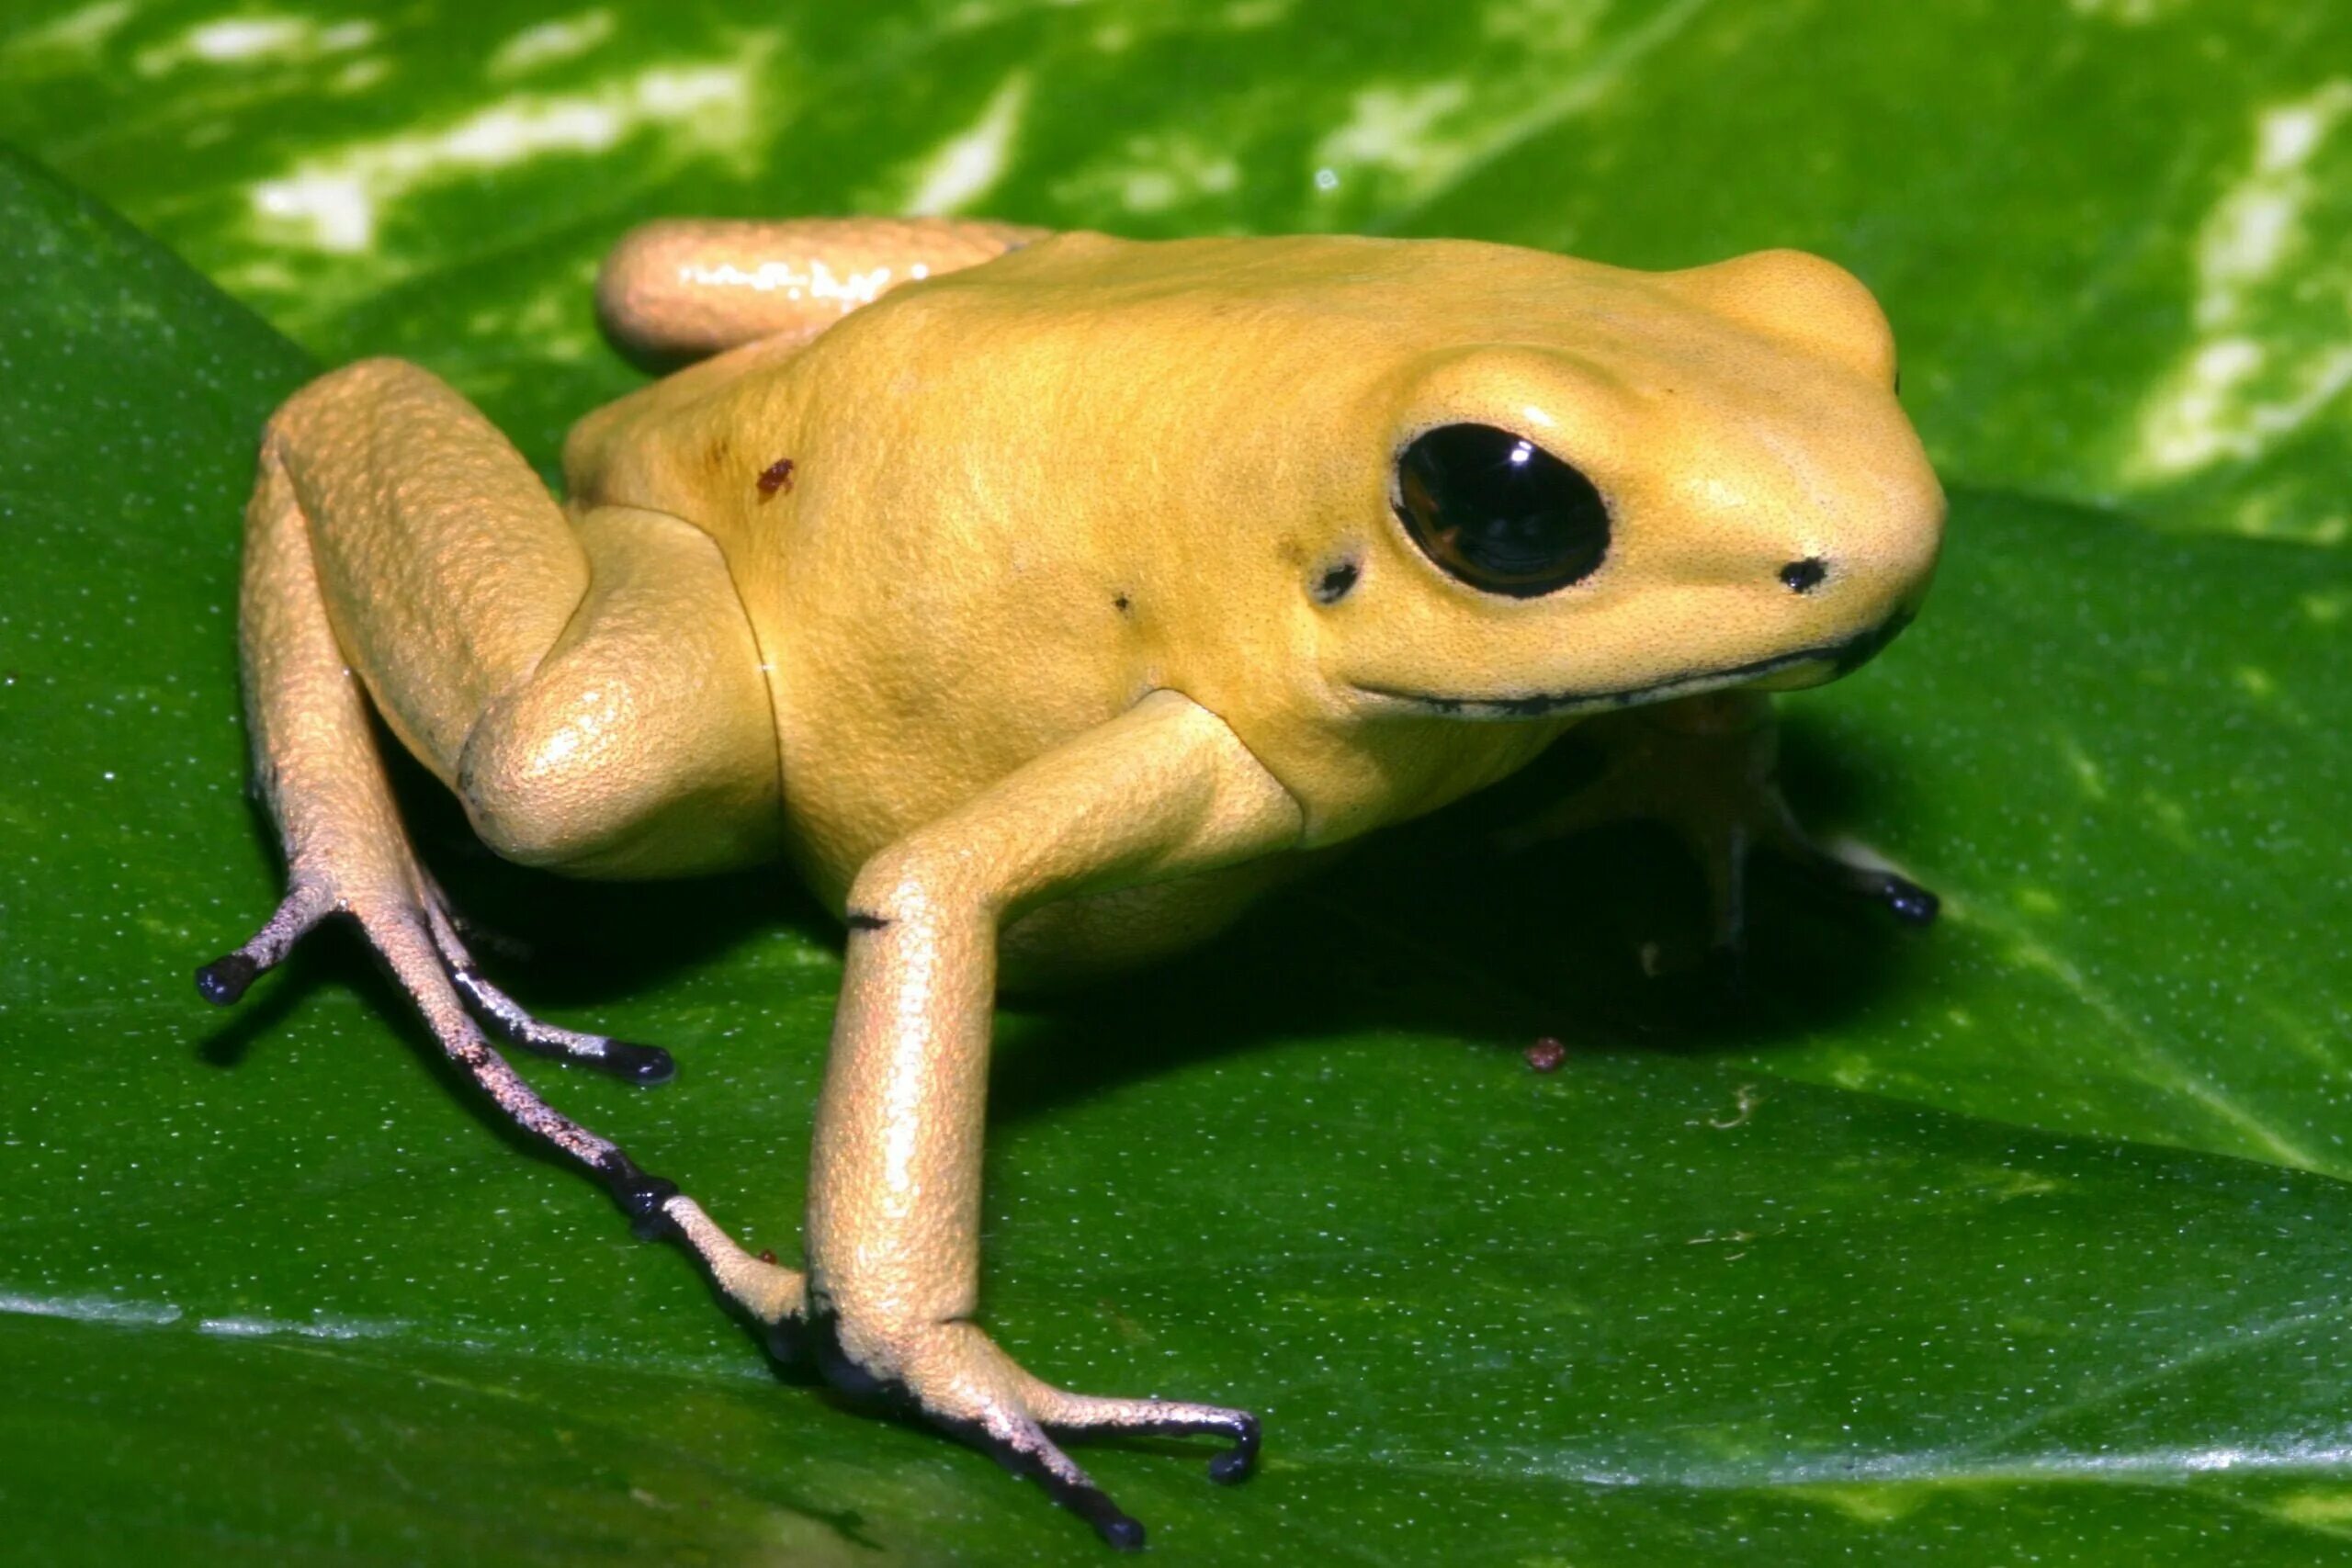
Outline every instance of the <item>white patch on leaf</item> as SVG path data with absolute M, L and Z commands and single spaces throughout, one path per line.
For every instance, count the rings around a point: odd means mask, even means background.
M 599 344 L 592 307 L 594 266 L 578 273 L 560 271 L 517 300 L 508 300 L 470 312 L 464 324 L 466 333 L 485 344 L 507 347 L 527 343 L 535 360 L 576 363 L 587 359 Z
M 226 17 L 193 25 L 170 41 L 139 51 L 132 66 L 141 76 L 161 76 L 192 64 L 220 67 L 262 64 L 299 64 L 364 47 L 374 40 L 379 29 L 369 21 L 349 21 L 322 26 L 316 18 L 289 15 Z
M 397 1321 L 315 1319 L 305 1322 L 253 1315 L 207 1317 L 197 1322 L 198 1332 L 221 1337 L 246 1338 L 288 1336 L 310 1339 L 347 1340 L 386 1337 L 404 1334 L 412 1325 Z
M 420 188 L 551 154 L 600 152 L 647 129 L 668 129 L 698 147 L 738 142 L 751 132 L 756 118 L 749 112 L 753 65 L 733 63 L 655 67 L 581 95 L 514 95 L 443 128 L 350 143 L 305 160 L 283 176 L 259 182 L 250 189 L 251 205 L 274 242 L 305 243 L 317 250 L 347 254 L 371 249 L 384 207 Z
M 924 217 L 961 212 L 985 197 L 1002 179 L 1031 91 L 1027 73 L 1016 72 L 1004 79 L 972 124 L 944 140 L 927 155 L 914 161 L 901 175 L 906 194 L 896 205 L 903 212 Z
M 1440 134 L 1440 128 L 1471 102 L 1470 84 L 1458 79 L 1406 85 L 1377 85 L 1359 91 L 1351 101 L 1349 120 L 1324 136 L 1310 154 L 1318 173 L 1328 169 L 1338 177 L 1328 186 L 1318 180 L 1318 188 L 1333 189 L 1357 169 L 1376 168 L 1393 176 L 1409 192 L 1431 174 L 1442 175 L 1459 162 L 1460 139 Z
M 2352 384 L 2352 344 L 2346 344 L 2341 324 L 2352 309 L 2352 258 L 2340 239 L 2352 214 L 2343 177 L 2352 172 L 2352 80 L 2338 78 L 2297 100 L 2267 107 L 2256 118 L 2250 167 L 2220 198 L 2200 226 L 2194 253 L 2197 293 L 2191 317 L 2198 334 L 2143 403 L 2125 471 L 2128 481 L 2145 483 L 2179 479 L 2222 461 L 2253 459 L 2305 427 Z M 2237 520 L 2244 532 L 2275 531 L 2257 496 Z
M 386 79 L 390 73 L 390 64 L 379 56 L 351 62 L 336 73 L 328 85 L 331 91 L 346 95 L 367 90 Z
M 1607 12 L 1593 0 L 1544 0 L 1532 6 L 1518 0 L 1496 0 L 1476 17 L 1489 38 L 1508 45 L 1508 66 L 1464 78 L 1376 84 L 1355 95 L 1346 121 L 1329 130 L 1312 151 L 1306 166 L 1323 201 L 1324 220 L 1343 223 L 1374 214 L 1392 225 L 1495 164 L 1587 112 L 1623 82 L 1639 63 L 1682 35 L 1709 0 L 1670 0 L 1606 37 L 1596 27 Z
M 1110 203 L 1129 213 L 1155 213 L 1224 197 L 1240 186 L 1241 168 L 1223 146 L 1200 138 L 1170 132 L 1131 137 L 1109 158 L 1091 164 L 1054 188 L 1057 201 L 1078 209 L 1092 209 Z
M 493 51 L 485 68 L 493 79 L 513 76 L 584 54 L 609 39 L 616 30 L 616 18 L 610 10 L 595 9 L 536 24 L 511 36 Z
M 85 1323 L 157 1325 L 174 1324 L 183 1316 L 183 1310 L 174 1303 L 129 1302 L 104 1296 L 40 1297 L 11 1293 L 0 1294 L 0 1314 L 52 1317 Z

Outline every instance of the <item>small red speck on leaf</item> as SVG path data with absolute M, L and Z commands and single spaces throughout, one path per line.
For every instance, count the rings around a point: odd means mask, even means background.
M 763 1248 L 758 1255 L 761 1261 L 772 1265 L 778 1263 L 777 1256 L 774 1250 Z
M 1557 1038 L 1541 1037 L 1524 1050 L 1523 1056 L 1529 1066 L 1537 1073 L 1555 1072 L 1564 1063 L 1567 1055 L 1566 1047 Z
M 762 502 L 771 499 L 778 492 L 789 493 L 792 487 L 796 464 L 793 459 L 785 457 L 771 464 L 758 476 L 756 486 Z

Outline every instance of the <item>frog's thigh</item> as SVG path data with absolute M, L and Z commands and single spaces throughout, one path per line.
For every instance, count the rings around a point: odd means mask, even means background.
M 777 333 L 816 332 L 896 286 L 982 263 L 1049 232 L 1021 225 L 952 219 L 854 218 L 772 221 L 671 220 L 646 225 L 627 234 L 606 259 L 597 283 L 597 302 L 607 329 L 624 345 L 642 355 L 666 358 L 703 356 Z
M 591 568 L 590 590 L 562 637 L 528 682 L 485 710 L 460 754 L 456 784 L 478 833 L 508 858 L 597 875 L 675 875 L 768 860 L 777 852 L 781 829 L 777 739 L 759 650 L 719 550 L 706 534 L 673 517 L 639 510 L 609 506 L 584 513 L 575 526 Z
M 667 874 L 743 862 L 772 849 L 779 807 L 773 721 L 755 643 L 716 545 L 686 523 L 653 513 L 608 507 L 569 520 L 523 458 L 471 405 L 426 372 L 397 361 L 369 361 L 308 387 L 271 422 L 263 466 L 284 473 L 315 558 L 316 582 L 337 643 L 394 733 L 464 801 L 484 840 L 512 859 L 593 874 Z
M 839 1353 L 865 1375 L 903 1384 L 932 1418 L 999 1451 L 1125 1544 L 1136 1530 L 1044 1435 L 1047 1429 L 1223 1431 L 1238 1445 L 1224 1472 L 1246 1470 L 1256 1426 L 1244 1413 L 1152 1400 L 1100 1399 L 1068 1393 L 1028 1375 L 969 1321 L 977 1304 L 982 1129 L 999 926 L 1046 899 L 1231 865 L 1295 844 L 1303 824 L 1299 806 L 1216 716 L 1176 693 L 1163 692 L 1020 770 L 969 804 L 876 854 L 860 872 L 850 893 L 848 960 L 816 1129 L 808 1231 L 812 1302 L 832 1320 Z

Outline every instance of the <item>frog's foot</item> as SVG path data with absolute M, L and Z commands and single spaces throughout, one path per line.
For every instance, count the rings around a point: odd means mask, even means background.
M 651 1087 L 674 1077 L 675 1060 L 663 1049 L 548 1024 L 534 1017 L 482 975 L 467 948 L 446 899 L 435 886 L 419 903 L 435 950 L 450 983 L 468 1006 L 504 1041 L 541 1055 L 586 1066 L 637 1084 Z M 196 984 L 203 998 L 223 1007 L 238 1000 L 256 977 L 281 961 L 300 938 L 336 908 L 318 878 L 298 878 L 275 914 L 246 944 L 197 970 Z
M 1698 861 L 1709 894 L 1708 965 L 1736 978 L 1745 944 L 1747 866 L 1755 850 L 1770 849 L 1822 886 L 1880 904 L 1903 923 L 1922 928 L 1935 920 L 1940 902 L 1932 892 L 1887 869 L 1823 846 L 1800 825 L 1775 781 L 1779 739 L 1768 696 L 1759 692 L 1732 691 L 1644 707 L 1589 721 L 1577 733 L 1599 747 L 1603 771 L 1590 786 L 1543 815 L 1502 836 L 1501 846 L 1514 849 L 1620 819 L 1655 819 L 1673 830 Z M 1652 965 L 1654 973 L 1679 966 Z
M 1880 904 L 1903 923 L 1918 929 L 1931 925 L 1940 913 L 1941 900 L 1934 892 L 1888 869 L 1844 855 L 1821 845 L 1804 832 L 1782 806 L 1783 831 L 1770 840 L 1771 847 L 1817 883 L 1835 891 Z
M 297 869 L 287 897 L 252 941 L 196 972 L 198 992 L 220 1006 L 234 1002 L 259 974 L 276 964 L 329 913 L 348 913 L 417 1009 L 446 1056 L 467 1072 L 508 1119 L 596 1174 L 639 1228 L 660 1225 L 663 1203 L 677 1191 L 673 1185 L 642 1171 L 618 1147 L 548 1107 L 485 1040 L 467 1009 L 456 976 L 464 950 L 442 945 L 456 941 L 430 896 L 411 891 L 420 880 L 410 867 L 355 878 L 363 892 L 344 893 L 341 877 Z
M 1036 1481 L 1054 1501 L 1085 1519 L 1113 1547 L 1131 1551 L 1144 1545 L 1144 1526 L 1123 1511 L 1055 1440 L 1114 1436 L 1223 1436 L 1232 1445 L 1209 1461 L 1209 1476 L 1221 1483 L 1238 1483 L 1255 1468 L 1261 1434 L 1256 1416 L 1238 1409 L 1151 1398 L 1106 1398 L 1068 1393 L 1027 1373 L 971 1322 L 952 1321 L 899 1333 L 864 1331 L 822 1311 L 813 1318 L 804 1342 L 831 1383 L 847 1394 L 908 1406 L 934 1427 L 990 1454 L 1012 1472 Z
M 450 981 L 476 1014 L 508 1043 L 541 1055 L 586 1066 L 643 1087 L 668 1082 L 676 1073 L 674 1058 L 664 1049 L 548 1024 L 534 1017 L 483 976 L 461 939 L 458 923 L 436 886 L 426 904 L 430 931 Z
M 361 879 L 371 891 L 356 897 L 338 892 L 336 878 L 298 869 L 285 900 L 252 941 L 196 972 L 198 992 L 219 1006 L 235 1002 L 260 973 L 280 961 L 300 939 L 331 913 L 348 913 L 416 1008 L 446 1057 L 466 1072 L 507 1119 L 597 1177 L 643 1239 L 675 1239 L 693 1251 L 715 1284 L 760 1322 L 772 1326 L 802 1312 L 804 1287 L 801 1274 L 745 1252 L 674 1184 L 643 1170 L 619 1146 L 549 1107 L 484 1038 L 465 1003 L 471 998 L 522 1043 L 554 1054 L 611 1064 L 616 1043 L 539 1024 L 477 976 L 469 982 L 470 964 L 435 893 L 410 893 L 410 878 L 382 874 Z M 602 1058 L 579 1047 L 582 1041 L 604 1046 Z M 390 896 L 377 889 L 404 887 Z

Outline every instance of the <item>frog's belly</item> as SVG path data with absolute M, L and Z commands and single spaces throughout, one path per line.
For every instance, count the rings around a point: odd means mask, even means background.
M 1094 893 L 1047 904 L 1017 917 L 1002 932 L 1000 946 L 1001 981 L 1010 988 L 1040 988 L 1072 984 L 1166 957 L 1209 939 L 1228 925 L 1261 895 L 1308 872 L 1326 856 L 1292 852 L 1165 882 Z

